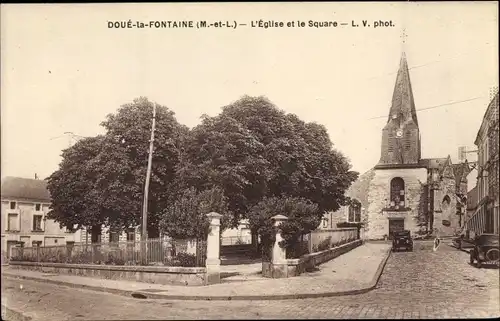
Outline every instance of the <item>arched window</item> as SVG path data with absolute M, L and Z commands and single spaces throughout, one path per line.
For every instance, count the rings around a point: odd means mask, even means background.
M 445 195 L 442 201 L 442 210 L 444 210 L 448 209 L 449 205 L 450 205 L 451 201 L 450 197 L 447 195 Z
M 361 203 L 355 199 L 351 202 L 351 203 L 348 208 L 348 222 L 357 222 L 355 223 L 361 222 Z
M 390 187 L 390 206 L 393 207 L 405 207 L 405 186 L 404 181 L 401 177 L 396 177 L 391 180 Z

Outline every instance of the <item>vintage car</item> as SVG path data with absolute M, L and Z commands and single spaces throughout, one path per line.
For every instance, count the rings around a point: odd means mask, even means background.
M 402 248 L 406 250 L 413 251 L 413 241 L 409 230 L 405 230 L 401 231 L 393 232 L 392 249 L 394 251 L 398 250 Z
M 475 260 L 477 262 L 476 265 L 479 269 L 483 264 L 491 264 L 499 266 L 500 251 L 499 248 L 499 234 L 482 234 L 474 239 L 474 247 L 470 251 L 470 262 L 473 266 Z

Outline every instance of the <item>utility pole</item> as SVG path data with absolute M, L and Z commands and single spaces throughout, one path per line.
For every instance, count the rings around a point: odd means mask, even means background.
M 147 230 L 147 222 L 148 202 L 148 198 L 150 178 L 151 172 L 153 152 L 154 142 L 155 123 L 156 109 L 156 103 L 154 103 L 153 108 L 153 113 L 151 135 L 149 151 L 147 170 L 145 185 L 144 194 L 144 198 L 142 218 L 142 231 L 141 242 L 143 245 L 142 249 L 142 253 L 143 263 L 147 263 L 147 237 L 148 239 Z

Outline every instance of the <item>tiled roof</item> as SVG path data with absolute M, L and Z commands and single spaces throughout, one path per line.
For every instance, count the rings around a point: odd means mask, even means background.
M 31 179 L 16 177 L 6 177 L 2 180 L 1 189 L 1 196 L 2 200 L 4 199 L 23 200 L 33 200 L 46 202 L 50 202 L 51 200 L 49 191 L 47 189 L 47 183 L 45 180 Z

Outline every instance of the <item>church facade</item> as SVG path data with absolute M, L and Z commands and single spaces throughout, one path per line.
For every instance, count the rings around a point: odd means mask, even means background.
M 467 179 L 470 169 L 468 163 L 452 164 L 450 157 L 425 159 L 421 157 L 421 138 L 406 56 L 403 52 L 398 71 L 387 122 L 382 131 L 381 156 L 378 164 L 358 178 L 346 193 L 353 201 L 351 205 L 342 207 L 338 212 L 326 213 L 323 227 L 335 228 L 338 222 L 360 222 L 364 224 L 366 238 L 371 239 L 391 238 L 392 232 L 400 230 L 410 230 L 413 235 L 432 233 L 440 235 L 452 235 L 462 226 L 466 209 Z

